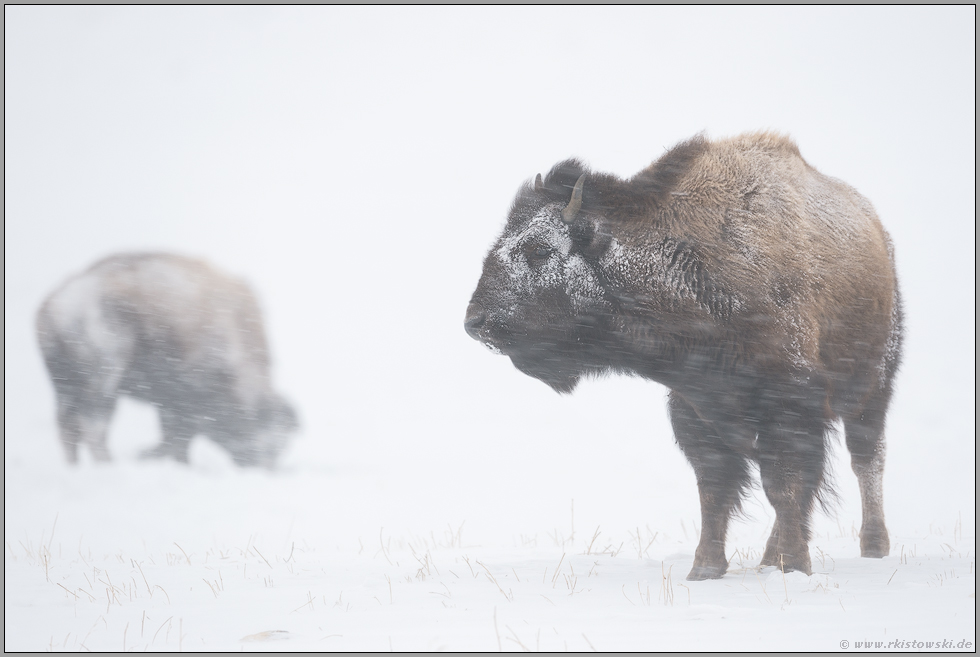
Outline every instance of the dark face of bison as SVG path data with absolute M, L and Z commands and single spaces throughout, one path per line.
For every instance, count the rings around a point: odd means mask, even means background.
M 594 334 L 608 306 L 597 271 L 587 256 L 596 243 L 595 224 L 581 212 L 584 177 L 579 164 L 572 162 L 556 166 L 545 183 L 538 177 L 534 185 L 525 185 L 516 198 L 505 228 L 485 259 L 483 273 L 466 312 L 465 327 L 468 334 L 495 352 L 509 356 L 519 370 L 544 382 L 560 393 L 571 392 L 583 374 L 595 369 L 588 356 Z
M 236 464 L 250 466 L 273 467 L 278 457 L 284 450 L 299 427 L 299 423 L 295 412 L 291 405 L 276 393 L 270 393 L 263 397 L 252 412 L 244 415 L 245 426 L 228 426 L 232 432 L 222 442 L 231 453 Z
M 291 405 L 277 394 L 271 393 L 260 408 L 259 418 L 258 443 L 263 449 L 264 465 L 271 467 L 275 460 L 285 448 L 292 437 L 299 427 L 297 416 Z

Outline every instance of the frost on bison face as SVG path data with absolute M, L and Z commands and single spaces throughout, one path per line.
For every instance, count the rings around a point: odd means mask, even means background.
M 157 406 L 163 435 L 163 442 L 144 456 L 155 457 L 171 456 L 186 463 L 191 438 L 202 433 L 227 449 L 237 464 L 271 466 L 298 426 L 294 409 L 271 387 L 268 350 L 261 315 L 254 295 L 245 283 L 215 271 L 204 262 L 166 254 L 121 254 L 104 259 L 62 285 L 45 300 L 37 314 L 38 340 L 55 389 L 61 441 L 69 461 L 76 462 L 79 445 L 87 446 L 97 460 L 108 460 L 106 432 L 119 396 L 128 396 Z
M 891 549 L 882 511 L 885 417 L 901 352 L 902 312 L 890 241 L 869 202 L 852 188 L 809 167 L 791 140 L 767 132 L 716 141 L 696 137 L 681 144 L 629 180 L 590 171 L 575 159 L 563 162 L 519 190 L 502 233 L 485 258 L 483 273 L 465 314 L 466 333 L 560 393 L 570 393 L 583 375 L 620 371 L 657 381 L 669 388 L 669 407 L 676 440 L 695 470 L 701 498 L 702 534 L 689 579 L 718 578 L 726 573 L 725 538 L 729 518 L 738 510 L 750 481 L 750 463 L 758 463 L 764 489 L 777 517 L 761 563 L 810 573 L 810 518 L 815 504 L 826 498 L 826 443 L 832 421 L 842 420 L 862 498 L 861 554 L 868 557 L 884 557 Z

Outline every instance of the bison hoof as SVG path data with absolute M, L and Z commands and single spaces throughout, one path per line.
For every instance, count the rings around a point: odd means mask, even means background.
M 808 576 L 812 575 L 812 569 L 808 559 L 806 562 L 800 563 L 784 563 L 782 568 L 783 572 L 791 572 L 795 571 L 804 573 Z
M 727 563 L 720 565 L 699 565 L 695 564 L 685 579 L 689 581 L 699 581 L 711 579 L 718 579 L 723 577 L 727 570 Z
M 873 540 L 866 540 L 862 537 L 861 544 L 861 556 L 867 558 L 882 558 L 889 555 L 890 549 L 889 542 L 886 535 L 883 539 L 879 537 Z
M 862 546 L 861 552 L 861 556 L 865 558 L 882 558 L 888 556 L 890 551 L 887 546 L 874 546 L 866 547 Z
M 788 554 L 783 554 L 773 560 L 765 557 L 760 563 L 760 567 L 773 566 L 785 572 L 794 572 L 792 571 L 802 572 L 809 576 L 812 575 L 811 563 L 808 553 L 801 559 Z

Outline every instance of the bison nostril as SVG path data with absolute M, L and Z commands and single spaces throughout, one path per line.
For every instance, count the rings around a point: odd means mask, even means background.
M 473 338 L 479 339 L 478 333 L 479 329 L 483 326 L 486 321 L 486 314 L 480 306 L 471 303 L 467 309 L 465 320 L 465 330 Z

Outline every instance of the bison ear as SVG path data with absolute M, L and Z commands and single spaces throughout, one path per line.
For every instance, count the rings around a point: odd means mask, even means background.
M 567 199 L 577 181 L 582 175 L 587 172 L 583 164 L 577 159 L 570 159 L 555 164 L 549 172 L 543 178 L 543 186 L 547 189 Z
M 544 185 L 541 174 L 539 172 L 536 176 L 534 183 L 534 192 L 540 192 L 544 189 Z

